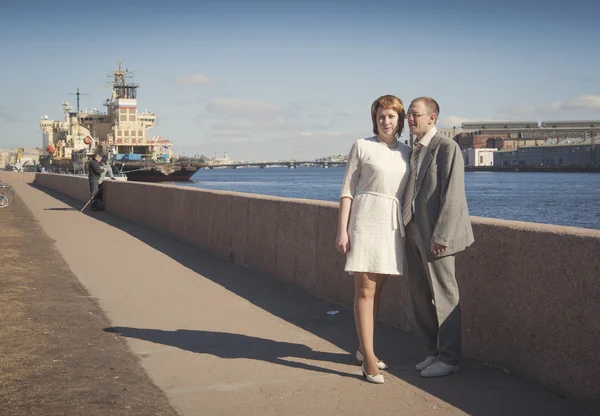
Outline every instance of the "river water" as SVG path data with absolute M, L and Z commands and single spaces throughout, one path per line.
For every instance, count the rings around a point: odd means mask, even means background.
M 466 189 L 470 215 L 476 216 L 579 227 L 600 230 L 600 174 L 588 173 L 537 173 L 515 172 L 465 172 Z M 324 169 L 315 167 L 307 168 L 300 167 L 295 169 L 281 168 L 255 169 L 257 168 L 200 170 L 192 177 L 192 181 L 181 185 L 201 188 L 261 194 L 285 197 L 332 201 L 338 201 L 344 171 L 343 167 Z

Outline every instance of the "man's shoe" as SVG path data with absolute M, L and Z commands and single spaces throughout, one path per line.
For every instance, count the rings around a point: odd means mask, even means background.
M 440 377 L 448 375 L 457 372 L 461 369 L 459 365 L 452 365 L 445 363 L 441 361 L 437 361 L 420 372 L 421 377 Z
M 437 361 L 437 357 L 435 356 L 427 356 L 425 360 L 419 363 L 415 366 L 415 370 L 418 371 L 422 371 Z

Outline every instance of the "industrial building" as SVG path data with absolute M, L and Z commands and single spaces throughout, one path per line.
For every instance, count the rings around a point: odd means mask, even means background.
M 462 123 L 462 131 L 453 138 L 462 149 L 477 148 L 494 148 L 498 150 L 515 150 L 520 147 L 526 147 L 543 145 L 554 139 L 559 144 L 571 141 L 587 139 L 594 137 L 600 137 L 600 120 L 582 121 L 544 121 L 540 123 L 533 121 L 495 121 Z
M 593 167 L 600 166 L 600 147 L 592 139 L 578 140 L 567 140 L 559 143 L 556 139 L 542 145 L 534 146 L 519 147 L 515 150 L 510 150 L 498 151 L 494 153 L 494 166 L 501 167 L 535 166 L 538 167 L 581 167 L 586 166 Z
M 598 145 L 600 141 L 600 120 L 560 121 L 549 120 L 540 122 L 534 121 L 485 121 L 462 123 L 460 130 L 454 137 L 463 152 L 466 166 L 472 167 L 483 166 L 489 166 L 489 154 L 480 154 L 474 149 L 496 149 L 493 153 L 493 167 L 600 167 L 600 151 Z

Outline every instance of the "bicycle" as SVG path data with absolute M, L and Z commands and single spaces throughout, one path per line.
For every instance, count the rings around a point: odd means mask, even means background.
M 4 184 L 0 184 L 0 209 L 8 207 L 13 202 L 14 198 L 14 192 L 11 186 L 9 185 Z

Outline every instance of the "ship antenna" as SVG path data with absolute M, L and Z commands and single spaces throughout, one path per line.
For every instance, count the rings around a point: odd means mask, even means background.
M 139 85 L 135 84 L 134 75 L 134 71 L 128 71 L 128 69 L 123 70 L 122 62 L 118 62 L 118 66 L 116 70 L 112 71 L 107 71 L 107 83 L 112 86 L 115 98 L 136 99 L 136 91 Z
M 81 93 L 79 92 L 79 88 L 77 88 L 77 92 L 75 93 L 69 93 L 69 95 L 76 95 L 77 99 L 77 113 L 79 113 L 80 107 L 80 95 L 91 95 L 88 93 Z

